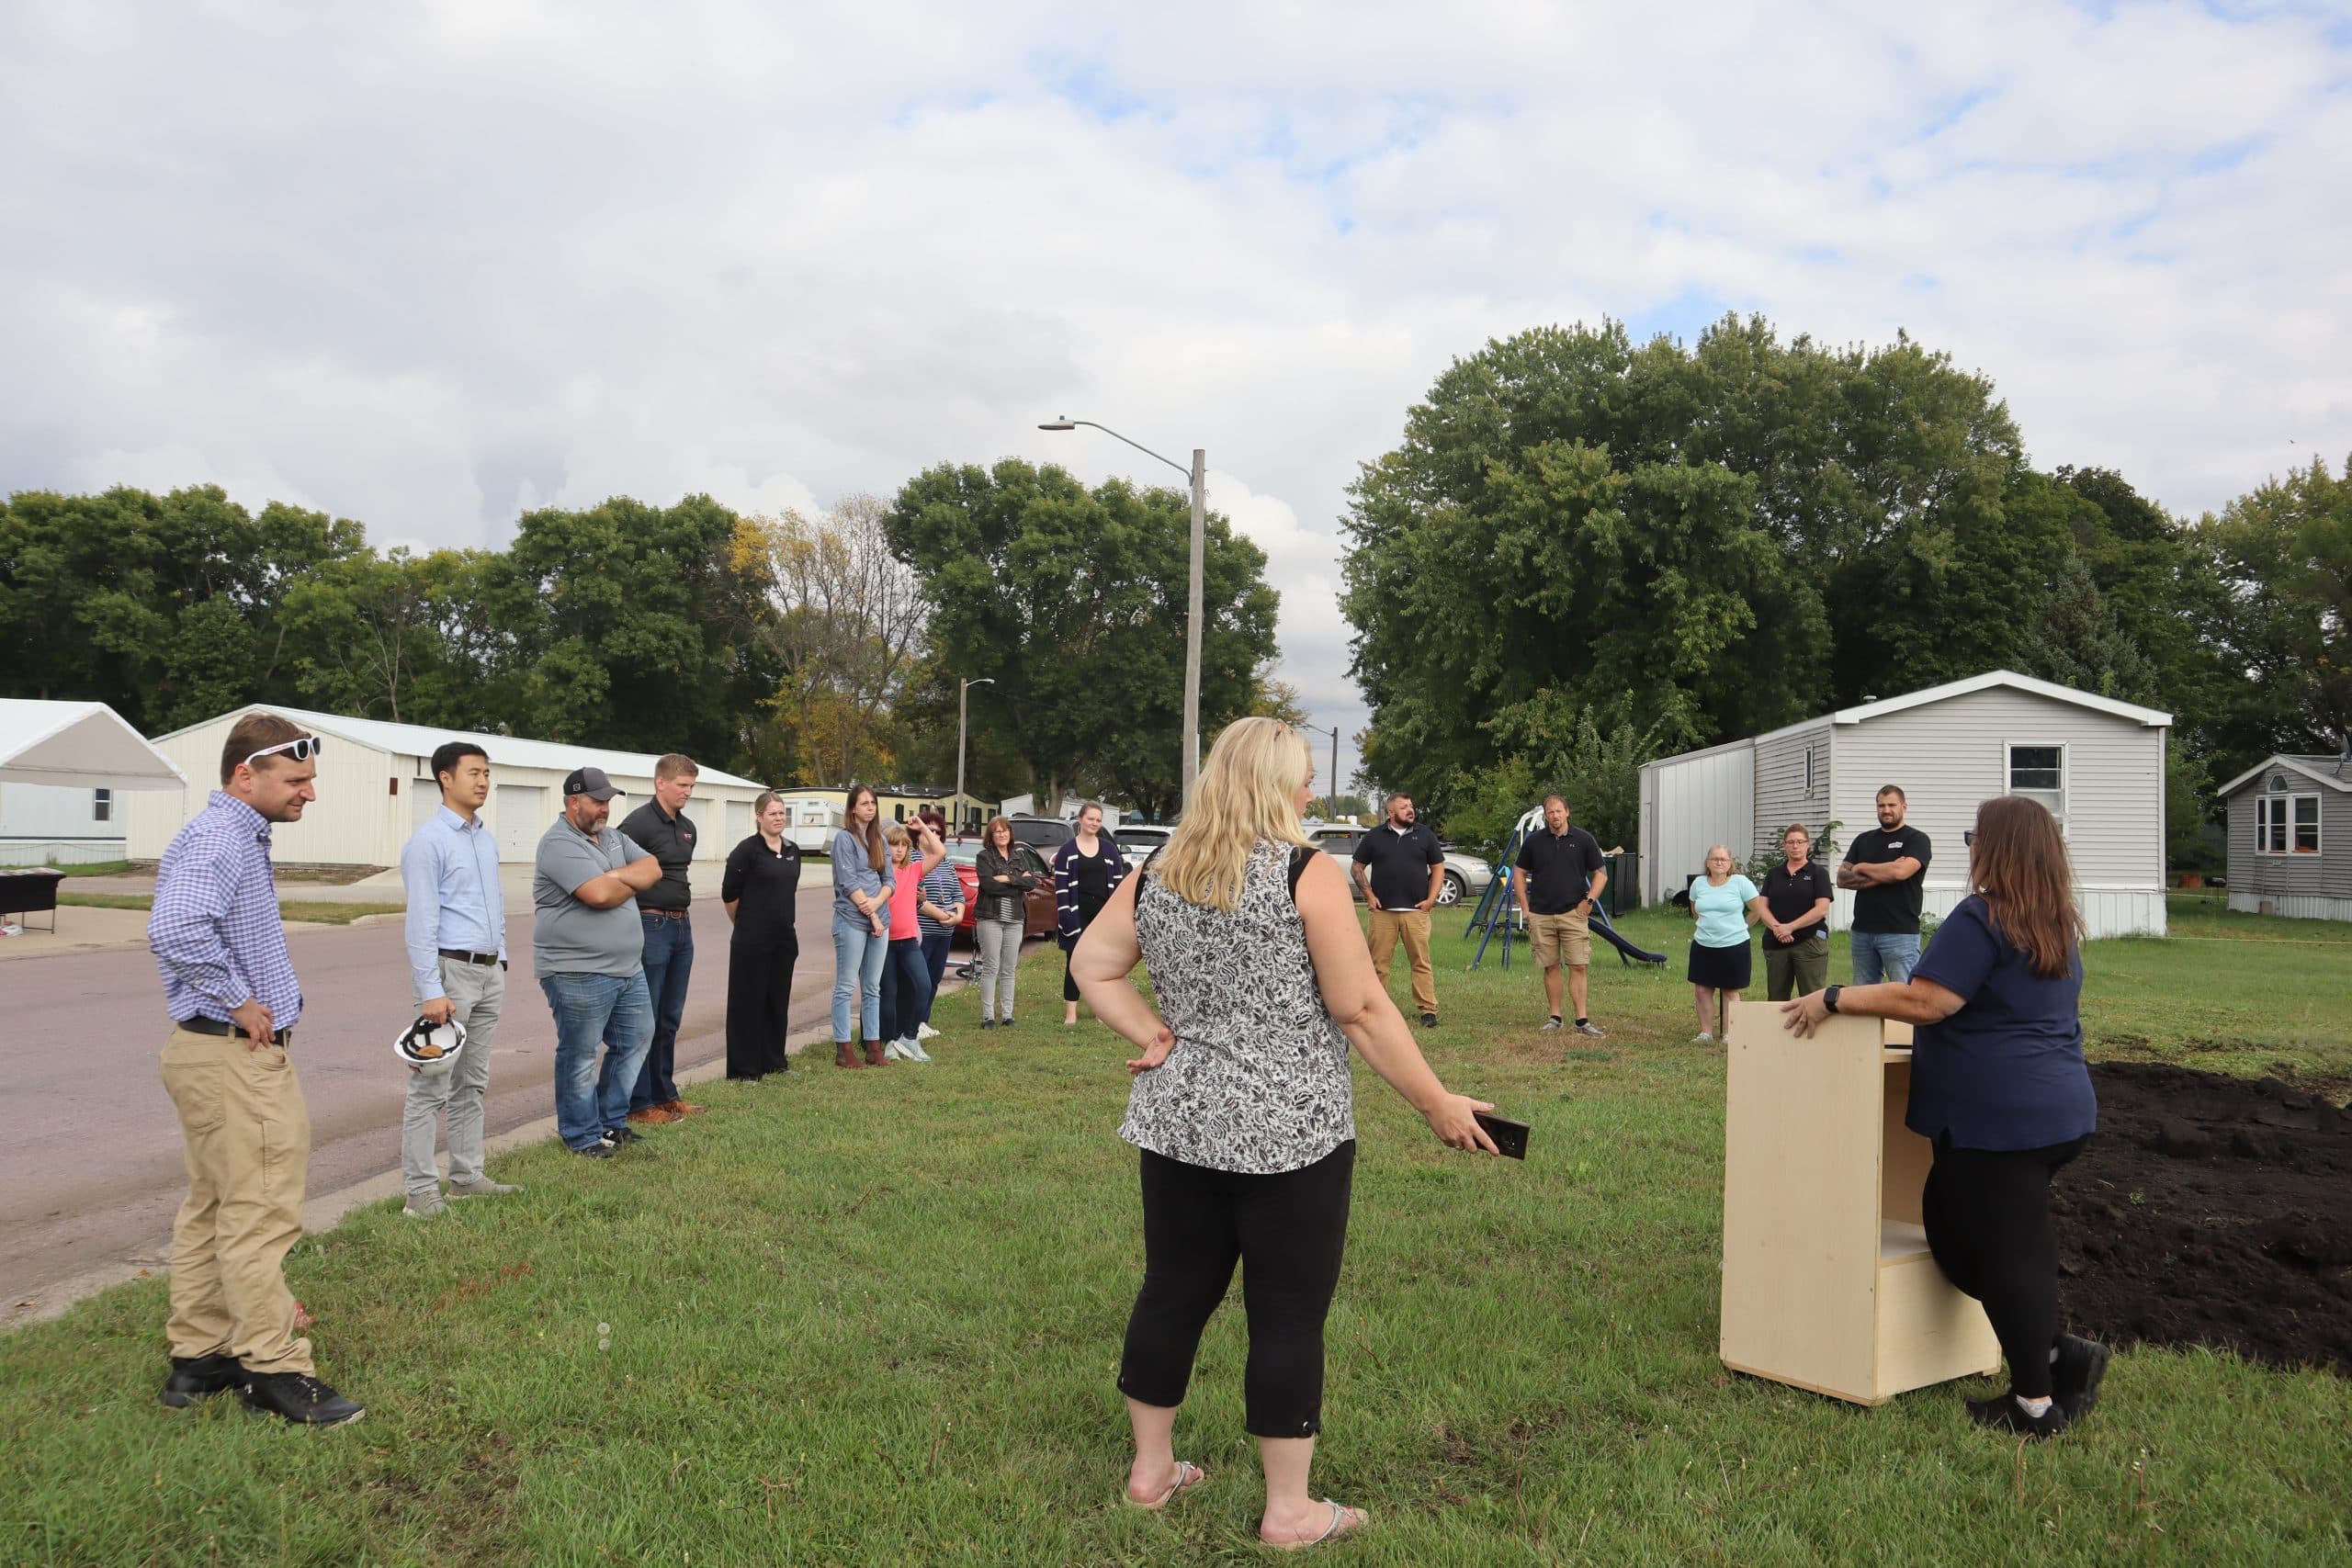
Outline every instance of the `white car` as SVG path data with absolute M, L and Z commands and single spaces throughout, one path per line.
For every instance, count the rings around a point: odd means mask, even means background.
M 1451 908 L 1482 894 L 1493 878 L 1493 865 L 1475 856 L 1450 849 L 1443 850 L 1443 876 L 1437 901 L 1438 908 Z M 1342 824 L 1313 827 L 1307 829 L 1308 840 L 1320 850 L 1337 856 L 1343 863 L 1350 863 L 1365 832 L 1374 830 Z M 1350 882 L 1360 902 L 1363 896 L 1350 869 Z

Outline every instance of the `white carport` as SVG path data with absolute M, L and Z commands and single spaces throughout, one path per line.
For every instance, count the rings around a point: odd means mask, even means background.
M 124 855 L 126 809 L 116 795 L 125 791 L 182 789 L 187 781 L 171 759 L 147 741 L 133 727 L 104 703 L 0 698 L 0 864 L 32 865 L 119 859 Z

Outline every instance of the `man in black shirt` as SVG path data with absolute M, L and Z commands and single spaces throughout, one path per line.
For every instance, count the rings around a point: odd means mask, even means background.
M 1442 886 L 1442 851 L 1431 830 L 1417 822 L 1412 797 L 1399 791 L 1386 802 L 1387 820 L 1363 836 L 1352 855 L 1354 876 L 1365 894 L 1371 913 L 1368 937 L 1373 962 L 1385 986 L 1399 937 L 1406 946 L 1415 1003 L 1425 1027 L 1439 1022 L 1430 945 L 1430 913 Z
M 1810 831 L 1803 823 L 1791 824 L 1783 834 L 1784 863 L 1766 872 L 1761 891 L 1766 907 L 1760 939 L 1765 959 L 1769 998 L 1779 1001 L 1806 995 L 1825 986 L 1827 967 L 1827 919 L 1833 905 L 1833 883 L 1827 869 L 1810 860 Z
M 636 897 L 644 936 L 643 968 L 654 1016 L 653 1036 L 631 1097 L 630 1122 L 644 1123 L 669 1122 L 704 1109 L 680 1100 L 673 1078 L 675 1038 L 682 1020 L 694 960 L 689 867 L 697 837 L 696 828 L 682 810 L 695 790 L 699 770 L 691 758 L 673 752 L 656 762 L 652 800 L 630 813 L 619 830 L 661 863 L 662 878 Z
M 1608 881 L 1601 850 L 1590 833 L 1571 825 L 1569 807 L 1556 794 L 1545 798 L 1544 825 L 1526 835 L 1513 871 L 1513 893 L 1527 916 L 1532 955 L 1542 967 L 1551 1015 L 1541 1032 L 1555 1032 L 1562 1028 L 1562 967 L 1566 966 L 1567 989 L 1574 1005 L 1574 1032 L 1602 1039 L 1606 1033 L 1589 1021 L 1588 981 L 1590 949 L 1589 915 Z
M 1928 836 L 1905 823 L 1908 801 L 1900 787 L 1890 784 L 1878 792 L 1875 804 L 1880 828 L 1858 835 L 1837 873 L 1837 886 L 1856 891 L 1850 936 L 1856 984 L 1906 984 L 1919 955 L 1924 875 L 1931 855 Z

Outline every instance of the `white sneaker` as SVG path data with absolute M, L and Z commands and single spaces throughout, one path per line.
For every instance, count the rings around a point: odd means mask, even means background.
M 899 1057 L 901 1054 L 900 1044 L 895 1038 L 885 1043 L 883 1048 L 883 1054 L 886 1059 L 895 1059 Z
M 919 1025 L 915 1038 L 918 1043 L 937 1037 L 938 1032 L 932 1026 L 926 1022 Z
M 901 1054 L 906 1059 L 920 1063 L 929 1063 L 933 1060 L 917 1041 L 910 1038 L 901 1042 Z
M 1714 1043 L 1714 1037 L 1711 1032 L 1702 1031 L 1694 1036 L 1691 1043 L 1695 1044 L 1710 1044 Z

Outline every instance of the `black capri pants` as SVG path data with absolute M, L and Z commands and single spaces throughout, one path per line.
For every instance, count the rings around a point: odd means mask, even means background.
M 2009 1364 L 2013 1393 L 2031 1399 L 2052 1393 L 2050 1355 L 2060 1331 L 2057 1245 L 2049 1213 L 2049 1189 L 2055 1173 L 2078 1155 L 2086 1139 L 2022 1151 L 1989 1151 L 1953 1147 L 1947 1134 L 1937 1139 L 1922 1197 L 1923 1224 L 1932 1257 L 1953 1286 L 1983 1304 Z
M 1344 1248 L 1355 1145 L 1351 1139 L 1309 1167 L 1276 1174 L 1239 1174 L 1186 1164 L 1144 1149 L 1140 1155 L 1146 1275 L 1128 1323 L 1118 1384 L 1123 1393 L 1145 1404 L 1174 1408 L 1185 1396 L 1202 1331 L 1225 1294 L 1237 1261 L 1241 1263 L 1250 1341 L 1245 1375 L 1246 1428 L 1259 1438 L 1300 1438 L 1318 1433 L 1324 1368 L 1323 1327 L 1337 1285 Z

